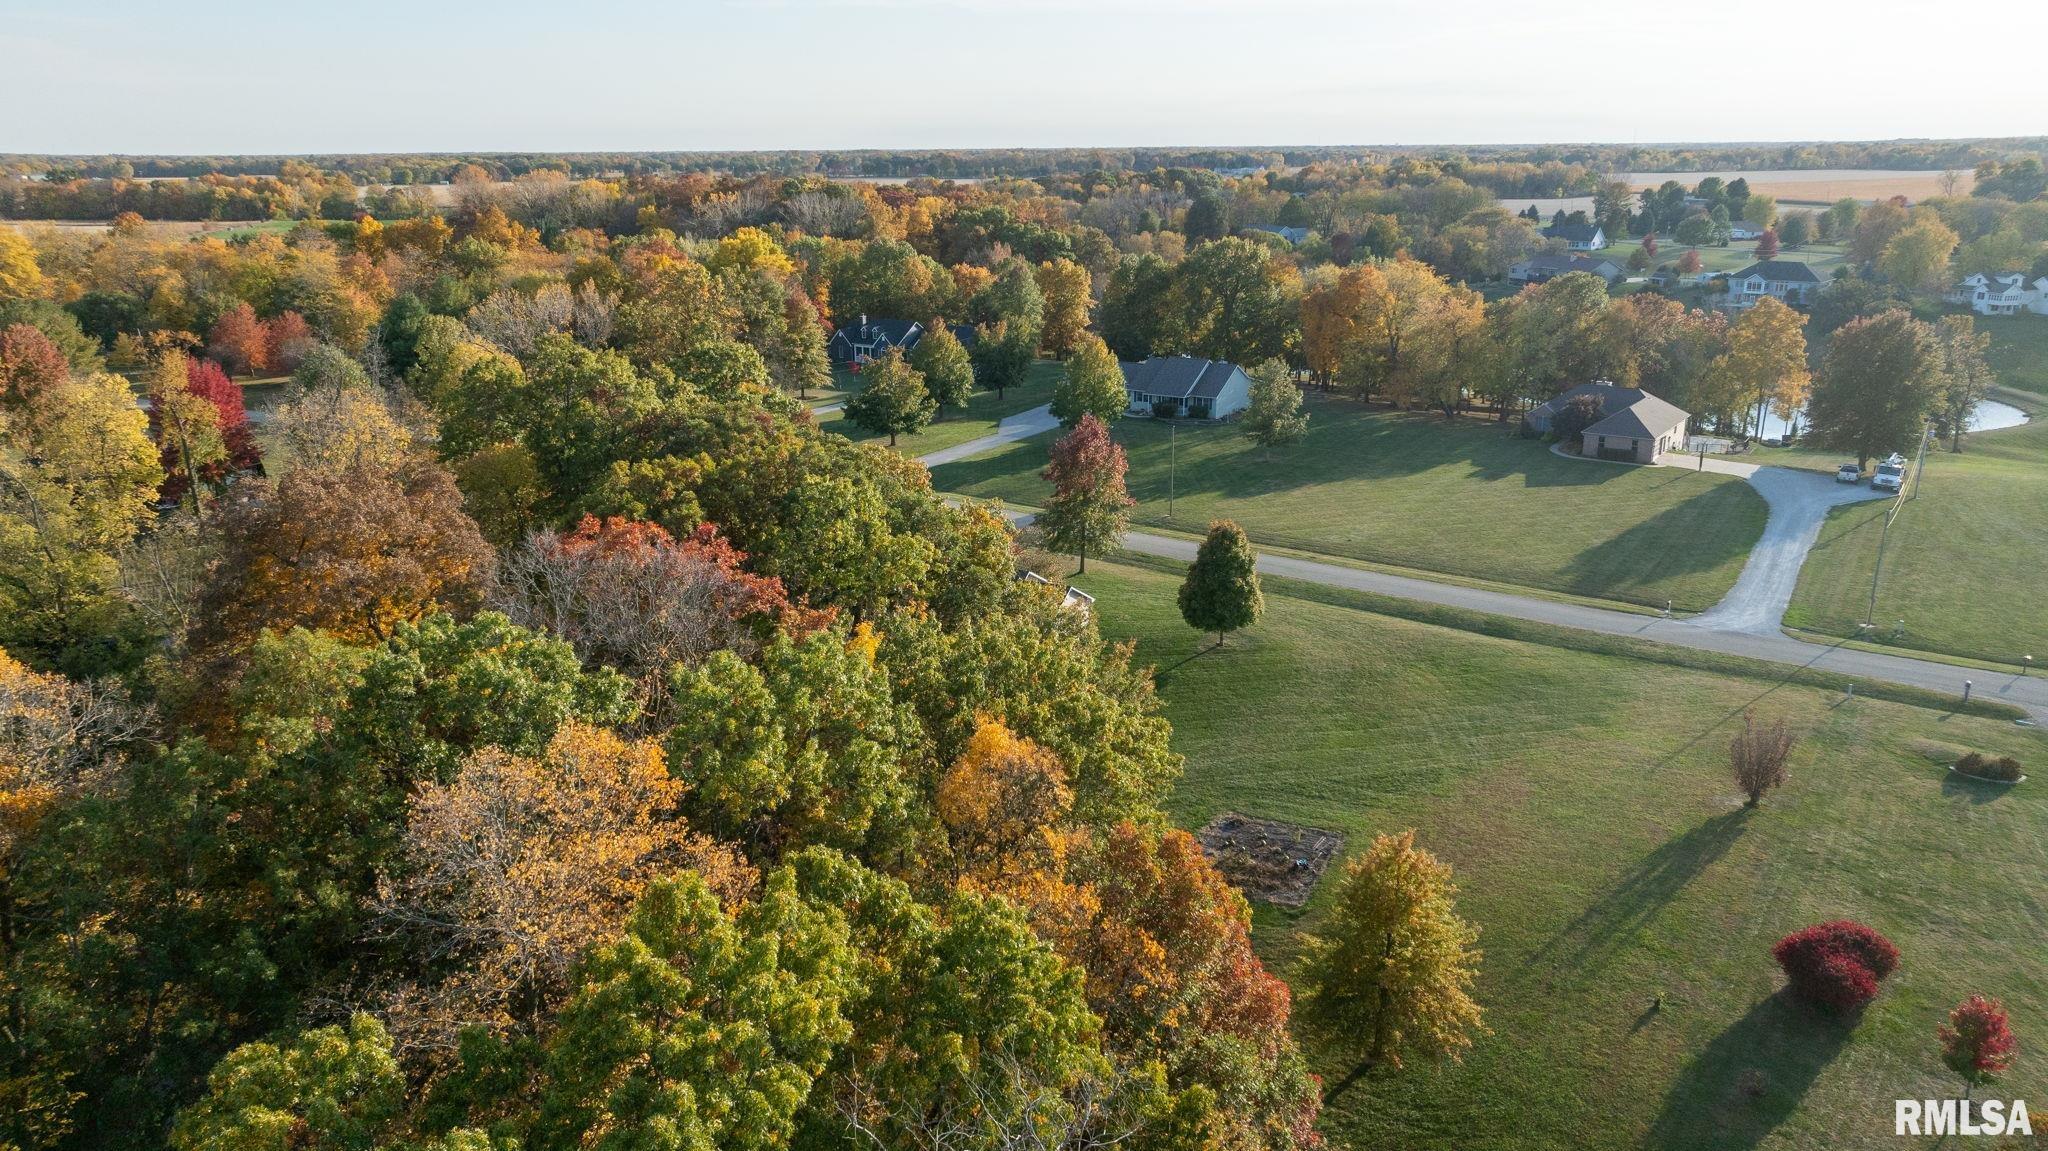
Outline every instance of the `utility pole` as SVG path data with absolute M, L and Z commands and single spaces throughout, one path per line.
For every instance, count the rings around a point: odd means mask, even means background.
M 1924 479 L 1924 461 L 1928 443 L 1932 436 L 1932 425 L 1924 425 L 1923 430 L 1923 435 L 1917 455 L 1912 485 L 1912 491 L 1908 500 L 1917 500 L 1920 487 Z

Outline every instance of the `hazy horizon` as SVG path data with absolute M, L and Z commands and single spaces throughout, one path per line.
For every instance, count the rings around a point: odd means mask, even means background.
M 111 0 L 83 13 L 58 0 L 5 0 L 0 103 L 21 111 L 0 127 L 0 152 L 58 154 L 252 154 L 1162 147 L 1407 146 L 1607 142 L 1698 143 L 2008 137 L 2048 133 L 2048 119 L 1995 90 L 2024 90 L 2048 10 L 2001 11 L 1995 36 L 1979 21 L 1926 22 L 1902 5 L 1775 5 L 1733 0 L 1709 18 L 1600 0 L 1577 0 L 1486 15 L 1413 0 L 1357 5 L 1321 0 L 1245 5 L 1213 0 L 718 0 L 670 5 L 628 0 L 571 11 L 530 1 L 427 6 L 370 0 L 343 10 L 281 9 L 247 0 L 169 6 Z

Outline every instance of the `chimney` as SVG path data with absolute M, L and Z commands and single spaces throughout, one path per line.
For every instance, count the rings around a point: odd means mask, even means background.
M 864 313 L 860 315 L 860 324 L 863 329 L 868 325 L 868 319 L 867 314 Z

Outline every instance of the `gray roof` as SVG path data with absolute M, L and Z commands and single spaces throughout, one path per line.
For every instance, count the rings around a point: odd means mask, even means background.
M 1529 416 L 1548 417 L 1561 411 L 1577 398 L 1584 395 L 1594 395 L 1602 400 L 1604 410 L 1609 413 L 1618 411 L 1636 402 L 1646 394 L 1637 389 L 1612 384 L 1595 382 L 1576 386 L 1530 409 Z
M 1309 233 L 1310 228 L 1263 224 L 1245 225 L 1245 230 L 1256 231 L 1279 236 L 1292 244 L 1299 244 L 1305 241 Z
M 1775 259 L 1758 262 L 1733 274 L 1731 280 L 1743 280 L 1755 275 L 1765 280 L 1790 283 L 1805 282 L 1819 283 L 1822 279 L 1805 263 L 1800 261 Z
M 1599 225 L 1592 223 L 1581 224 L 1566 222 L 1548 226 L 1543 231 L 1543 235 L 1548 238 L 1562 239 L 1568 242 L 1591 242 L 1600 231 Z
M 1235 364 L 1186 356 L 1156 356 L 1139 363 L 1120 362 L 1128 391 L 1149 395 L 1215 399 L 1238 369 Z
M 1597 435 L 1643 437 L 1655 437 L 1683 425 L 1689 417 L 1688 413 L 1665 401 L 1648 393 L 1636 390 L 1634 402 L 1590 426 L 1585 432 Z

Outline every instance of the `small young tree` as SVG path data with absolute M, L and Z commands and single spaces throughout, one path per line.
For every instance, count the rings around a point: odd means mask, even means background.
M 970 356 L 977 379 L 984 387 L 996 390 L 1000 400 L 1008 387 L 1021 384 L 1036 358 L 1036 329 L 1004 320 L 981 328 Z
M 1304 435 L 1310 416 L 1300 411 L 1302 394 L 1284 363 L 1277 359 L 1269 359 L 1255 368 L 1251 374 L 1250 404 L 1244 419 L 1245 434 L 1264 448 L 1293 442 Z
M 1626 261 L 1628 270 L 1635 272 L 1642 272 L 1649 268 L 1653 255 L 1644 247 L 1638 247 L 1630 253 Z
M 1063 375 L 1055 387 L 1051 412 L 1066 427 L 1074 427 L 1084 415 L 1092 415 L 1106 424 L 1119 420 L 1130 404 L 1121 368 L 1115 356 L 1099 337 L 1089 336 L 1080 343 L 1066 362 Z
M 1766 792 L 1783 785 L 1788 780 L 1787 761 L 1795 741 L 1782 716 L 1767 725 L 1759 725 L 1752 711 L 1745 710 L 1743 730 L 1731 741 L 1729 753 L 1735 781 L 1747 797 L 1746 806 L 1756 807 Z
M 1753 252 L 1758 260 L 1767 260 L 1774 259 L 1779 253 L 1780 241 L 1778 233 L 1775 228 L 1767 228 L 1762 233 Z
M 893 349 L 884 356 L 869 363 L 862 372 L 864 386 L 845 406 L 846 417 L 857 426 L 876 434 L 888 434 L 890 446 L 895 447 L 899 433 L 916 433 L 929 424 L 937 408 L 937 403 L 927 391 L 924 378 L 904 358 L 900 350 Z
M 1368 850 L 1347 863 L 1337 900 L 1319 934 L 1304 941 L 1302 1017 L 1327 1035 L 1364 1046 L 1362 1071 L 1384 1063 L 1398 1068 L 1406 1055 L 1456 1059 L 1470 1044 L 1472 1031 L 1484 1032 L 1480 1007 L 1469 995 L 1482 954 L 1475 946 L 1479 930 L 1456 914 L 1450 868 L 1415 846 L 1413 831 L 1379 836 Z
M 951 330 L 943 323 L 935 321 L 929 326 L 929 333 L 919 341 L 909 358 L 910 365 L 923 376 L 925 389 L 939 410 L 966 407 L 974 387 L 974 372 L 968 352 Z
M 2017 1044 L 2012 1032 L 2007 1014 L 2000 1001 L 1973 994 L 1953 1009 L 1946 1023 L 1937 1028 L 1937 1036 L 1942 1048 L 1944 1063 L 1962 1077 L 1971 1089 L 1994 1080 L 1997 1075 L 2009 1069 L 2017 1053 Z
M 1055 489 L 1036 522 L 1049 549 L 1076 554 L 1082 573 L 1088 556 L 1111 547 L 1126 528 L 1132 501 L 1125 488 L 1126 456 L 1122 448 L 1111 440 L 1106 424 L 1092 415 L 1083 415 L 1075 428 L 1053 445 L 1050 462 L 1042 475 Z
M 1222 645 L 1227 633 L 1254 624 L 1263 612 L 1263 600 L 1256 568 L 1256 554 L 1242 529 L 1232 521 L 1213 521 L 1179 592 L 1178 603 L 1185 622 L 1198 630 L 1216 632 L 1218 648 Z
M 1681 274 L 1694 275 L 1700 273 L 1702 266 L 1702 260 L 1696 249 L 1688 249 L 1677 261 L 1676 268 Z
M 1644 236 L 1639 249 L 1649 257 L 1654 259 L 1658 252 L 1658 243 L 1656 233 L 1652 231 Z

